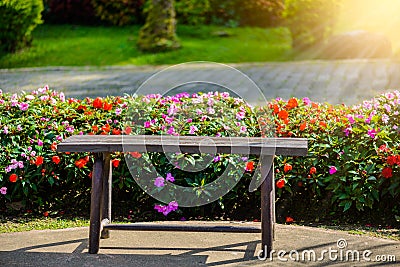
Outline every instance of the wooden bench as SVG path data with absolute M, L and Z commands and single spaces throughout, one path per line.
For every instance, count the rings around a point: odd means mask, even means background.
M 274 236 L 275 206 L 274 172 L 273 161 L 274 155 L 302 156 L 307 155 L 308 147 L 307 139 L 297 138 L 221 137 L 193 136 L 171 136 L 141 135 L 133 136 L 77 135 L 68 138 L 58 145 L 58 152 L 93 152 L 95 157 L 92 179 L 89 242 L 89 253 L 94 254 L 98 253 L 100 238 L 109 238 L 109 230 L 169 231 L 216 232 L 244 232 L 248 233 L 261 232 L 262 236 L 262 247 L 268 255 L 272 249 L 272 244 Z M 261 227 L 222 227 L 165 225 L 136 223 L 123 225 L 119 224 L 111 224 L 111 207 L 112 173 L 110 154 L 114 152 L 127 152 L 125 151 L 151 152 L 213 153 L 261 155 L 261 176 L 266 177 L 261 186 Z

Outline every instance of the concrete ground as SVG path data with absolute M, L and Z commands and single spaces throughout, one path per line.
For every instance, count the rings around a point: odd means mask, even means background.
M 153 266 L 157 267 L 182 266 L 330 266 L 400 266 L 400 242 L 386 239 L 382 239 L 365 236 L 351 235 L 346 232 L 299 226 L 277 224 L 276 229 L 274 247 L 276 251 L 273 255 L 272 259 L 260 260 L 257 256 L 261 248 L 260 239 L 260 234 L 234 233 L 205 233 L 112 231 L 110 239 L 100 240 L 100 252 L 96 255 L 88 254 L 88 227 L 59 230 L 48 230 L 0 234 L 0 266 Z M 179 223 L 195 225 L 234 225 L 259 226 L 259 223 L 205 222 L 189 222 L 178 222 Z M 278 253 L 281 249 L 287 253 L 280 252 L 282 260 L 278 258 Z M 296 252 L 291 250 L 296 250 L 300 259 L 296 261 Z M 316 252 L 314 258 L 311 251 Z M 358 260 L 356 254 L 360 255 Z

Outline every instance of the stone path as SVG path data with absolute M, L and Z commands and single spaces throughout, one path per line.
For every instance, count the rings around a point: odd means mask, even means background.
M 286 98 L 293 97 L 310 97 L 313 101 L 328 102 L 334 104 L 353 104 L 372 97 L 382 92 L 400 88 L 400 63 L 388 60 L 343 60 L 339 61 L 310 61 L 270 63 L 234 64 L 232 66 L 248 76 L 258 85 L 266 99 L 278 97 Z M 79 98 L 112 95 L 134 94 L 141 84 L 154 74 L 166 68 L 166 66 L 148 67 L 125 66 L 121 67 L 58 67 L 0 70 L 0 87 L 4 92 L 29 91 L 48 84 L 51 88 L 65 92 L 67 96 Z M 150 83 L 151 87 L 140 91 L 140 94 L 156 92 L 162 87 L 173 85 L 180 81 L 210 81 L 235 88 L 231 89 L 241 96 L 257 95 L 249 83 L 244 82 L 239 73 L 226 67 L 198 63 L 185 65 L 165 71 L 158 81 Z M 215 90 L 214 86 L 187 86 L 179 90 L 192 92 L 202 90 Z M 255 96 L 249 102 L 257 102 L 256 98 L 260 96 Z M 218 87 L 219 92 L 224 90 Z

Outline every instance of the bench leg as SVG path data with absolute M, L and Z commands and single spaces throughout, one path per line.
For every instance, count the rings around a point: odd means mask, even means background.
M 263 256 L 268 258 L 271 251 L 274 237 L 274 209 L 275 211 L 274 204 L 275 206 L 274 200 L 275 196 L 274 187 L 274 168 L 273 163 L 269 162 L 274 159 L 270 157 L 262 157 L 261 168 L 261 175 L 266 177 L 261 186 L 261 218 L 262 244 Z M 270 168 L 267 167 L 270 166 Z
M 104 163 L 103 178 L 102 176 L 103 184 L 103 188 L 102 211 L 102 222 L 106 224 L 111 223 L 111 204 L 112 198 L 111 200 L 112 194 L 112 173 L 111 158 L 110 153 L 103 153 Z M 110 231 L 106 229 L 102 229 L 101 234 L 101 239 L 105 239 L 110 237 L 109 232 Z
M 89 241 L 89 254 L 97 254 L 99 249 L 100 236 L 101 222 L 101 204 L 103 189 L 103 183 L 102 179 L 104 166 L 104 163 L 102 154 L 96 153 L 95 156 L 92 179 L 91 199 L 90 214 L 90 218 Z

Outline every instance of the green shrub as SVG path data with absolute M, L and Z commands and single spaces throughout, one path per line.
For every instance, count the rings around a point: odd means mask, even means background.
M 103 21 L 110 24 L 119 26 L 132 24 L 136 23 L 141 20 L 141 13 L 144 1 L 145 0 L 92 0 L 92 4 L 94 8 L 96 16 L 100 18 Z
M 63 23 L 74 24 L 95 24 L 100 21 L 95 17 L 94 10 L 91 0 L 44 0 L 45 9 L 43 13 L 43 18 L 46 23 L 58 23 L 65 24 Z
M 55 152 L 56 144 L 72 134 L 119 134 L 130 132 L 130 126 L 132 133 L 222 136 L 234 136 L 238 135 L 255 136 L 265 135 L 264 126 L 273 121 L 276 128 L 276 135 L 283 137 L 306 137 L 309 141 L 309 153 L 307 157 L 287 157 L 279 156 L 275 159 L 277 195 L 286 199 L 298 199 L 316 205 L 323 200 L 326 205 L 322 208 L 327 212 L 367 210 L 385 211 L 394 209 L 387 217 L 399 215 L 398 203 L 400 196 L 400 147 L 399 132 L 400 92 L 388 93 L 353 107 L 315 103 L 307 99 L 274 100 L 265 107 L 256 108 L 246 105 L 242 100 L 231 97 L 224 93 L 190 95 L 182 94 L 172 97 L 163 97 L 156 95 L 129 97 L 112 97 L 80 100 L 65 99 L 64 95 L 50 90 L 46 87 L 29 94 L 0 94 L 0 139 L 3 147 L 0 153 L 0 204 L 22 200 L 35 209 L 74 206 L 78 203 L 87 205 L 93 159 L 89 153 L 64 154 Z M 239 207 L 252 207 L 259 202 L 259 193 L 248 193 L 248 187 L 253 170 L 247 164 L 252 161 L 256 167 L 258 158 L 250 157 L 236 163 L 237 156 L 222 154 L 201 172 L 189 173 L 175 166 L 189 166 L 198 159 L 198 155 L 150 153 L 146 154 L 135 153 L 130 155 L 113 154 L 113 169 L 114 199 L 125 197 L 144 206 L 135 208 L 142 212 L 154 204 L 133 180 L 148 173 L 150 163 L 164 175 L 171 173 L 178 185 L 191 186 L 207 184 L 215 180 L 229 162 L 235 162 L 236 166 L 235 172 L 244 173 L 244 177 L 232 191 L 215 203 L 209 205 L 208 215 L 213 216 L 214 209 L 232 212 Z M 125 163 L 127 159 L 131 160 L 138 176 L 132 176 Z M 127 124 L 127 117 L 136 119 L 135 125 Z
M 38 24 L 42 23 L 41 17 L 41 13 L 43 10 L 43 0 L 0 0 L 0 49 L 7 52 L 13 52 L 26 46 L 31 44 L 32 40 L 31 32 L 32 32 Z
M 207 21 L 207 15 L 210 10 L 210 4 L 208 0 L 176 0 L 175 3 L 176 14 L 178 22 L 184 24 L 192 25 L 196 25 L 205 24 Z
M 300 50 L 306 49 L 314 45 L 321 43 L 331 34 L 338 15 L 341 0 L 285 0 L 285 8 L 283 15 L 286 24 L 289 28 L 292 34 L 293 48 Z

